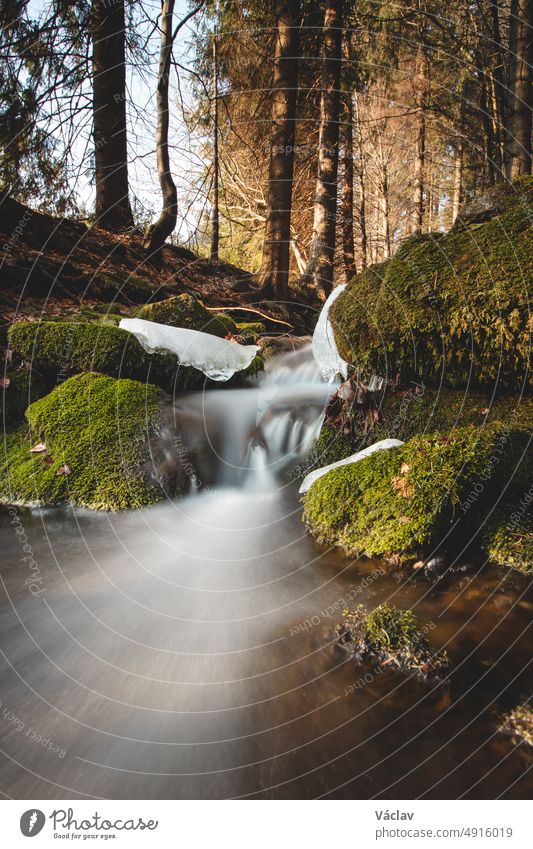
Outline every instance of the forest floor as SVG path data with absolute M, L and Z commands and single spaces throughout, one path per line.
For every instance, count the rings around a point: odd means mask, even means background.
M 254 277 L 245 271 L 225 262 L 212 263 L 187 249 L 167 244 L 157 255 L 150 255 L 143 246 L 143 233 L 115 234 L 79 222 L 38 213 L 6 196 L 0 196 L 0 336 L 4 340 L 7 328 L 14 319 L 37 319 L 71 314 L 83 307 L 109 305 L 113 312 L 123 312 L 125 316 L 137 305 L 160 300 L 172 295 L 187 293 L 200 297 L 208 309 L 223 310 L 239 321 L 264 321 L 268 332 L 306 332 L 298 315 L 289 316 L 284 309 L 273 303 L 265 304 L 258 308 L 249 303 Z

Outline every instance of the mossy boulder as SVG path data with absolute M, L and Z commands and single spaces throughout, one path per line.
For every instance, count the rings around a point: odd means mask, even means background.
M 353 611 L 344 610 L 344 619 L 338 630 L 338 641 L 344 647 L 358 660 L 371 662 L 375 669 L 395 668 L 405 671 L 416 671 L 426 677 L 442 673 L 448 665 L 447 653 L 433 649 L 424 631 L 420 626 L 413 612 L 396 608 L 384 603 L 368 614 L 361 605 Z
M 127 331 L 109 324 L 64 321 L 60 322 L 22 322 L 12 325 L 9 330 L 9 342 L 16 358 L 32 365 L 32 376 L 41 376 L 49 388 L 61 379 L 81 372 L 96 371 L 117 378 L 125 377 L 156 384 L 171 393 L 185 390 L 222 385 L 206 378 L 203 373 L 191 367 L 183 367 L 173 354 L 148 354 L 133 335 Z M 236 374 L 231 382 L 235 383 L 256 372 L 263 364 L 258 355 L 247 370 Z
M 196 330 L 224 338 L 229 332 L 236 333 L 236 325 L 229 316 L 214 314 L 207 310 L 200 300 L 188 294 L 169 297 L 165 300 L 147 304 L 135 311 L 135 317 L 162 324 Z
M 533 275 L 533 253 L 531 249 L 531 225 L 533 221 L 533 177 L 522 177 L 501 191 L 500 214 L 488 221 L 471 228 L 455 230 L 446 234 L 432 233 L 408 239 L 390 261 L 373 266 L 355 277 L 333 305 L 330 313 L 339 352 L 365 380 L 374 372 L 394 381 L 424 381 L 427 385 L 496 387 L 521 391 L 524 385 L 531 387 L 530 359 L 532 322 L 530 309 Z
M 23 368 L 16 371 L 6 373 L 4 380 L 6 384 L 2 390 L 2 397 L 3 419 L 5 425 L 8 426 L 23 420 L 24 413 L 30 403 L 31 403 L 44 393 L 42 382 L 38 379 L 32 380 L 29 372 Z
M 533 574 L 533 485 L 519 496 L 505 500 L 488 520 L 483 537 L 485 550 L 492 561 L 502 566 L 512 567 L 529 575 Z
M 251 342 L 255 343 L 259 338 L 264 336 L 266 332 L 265 325 L 261 322 L 241 322 L 236 325 L 237 329 L 236 333 L 247 342 Z
M 531 473 L 532 467 L 528 433 L 495 423 L 482 429 L 475 427 L 456 428 L 448 434 L 436 433 L 414 437 L 403 446 L 378 452 L 356 463 L 332 470 L 314 483 L 304 497 L 304 518 L 313 534 L 323 541 L 341 546 L 351 554 L 409 559 L 439 545 L 453 546 L 466 541 L 481 544 L 479 531 L 509 485 L 520 488 Z
M 163 425 L 165 412 L 165 395 L 158 387 L 127 379 L 116 379 L 93 373 L 85 373 L 71 378 L 44 397 L 30 405 L 26 413 L 27 423 L 7 434 L 0 478 L 0 502 L 6 503 L 55 505 L 69 499 L 79 506 L 96 509 L 114 510 L 139 507 L 153 503 L 164 497 L 165 493 L 157 468 L 157 449 L 155 443 Z

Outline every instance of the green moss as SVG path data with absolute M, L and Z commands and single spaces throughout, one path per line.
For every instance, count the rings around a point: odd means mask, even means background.
M 495 386 L 520 390 L 529 370 L 532 322 L 529 305 L 532 293 L 533 259 L 531 240 L 533 177 L 522 177 L 504 193 L 503 213 L 476 227 L 437 236 L 433 234 L 408 240 L 393 258 L 356 276 L 332 307 L 331 315 L 338 347 L 342 355 L 364 377 L 376 372 L 394 380 L 398 376 L 405 381 L 423 378 L 426 383 L 451 386 Z
M 184 294 L 177 296 L 173 296 L 161 301 L 148 304 L 138 309 L 135 313 L 136 317 L 162 324 L 196 330 L 222 337 L 227 335 L 227 316 L 220 320 L 218 316 L 213 314 L 206 309 L 201 301 L 188 294 Z
M 506 500 L 489 519 L 484 534 L 484 545 L 490 559 L 499 565 L 511 567 L 528 574 L 533 574 L 533 518 L 531 507 L 533 500 L 533 488 L 524 491 L 522 496 L 513 500 Z
M 76 375 L 29 407 L 26 414 L 29 426 L 23 425 L 7 435 L 0 479 L 0 499 L 3 503 L 52 504 L 69 499 L 83 507 L 113 510 L 143 506 L 161 499 L 164 494 L 155 474 L 152 444 L 162 425 L 164 393 L 155 386 L 124 379 L 118 380 L 92 373 Z M 31 453 L 30 449 L 38 443 L 45 443 L 46 451 Z
M 236 325 L 238 334 L 246 341 L 250 341 L 255 343 L 257 339 L 265 335 L 266 331 L 265 325 L 261 322 L 241 322 Z
M 349 435 L 343 433 L 337 428 L 332 425 L 325 423 L 322 427 L 318 439 L 313 448 L 308 459 L 307 467 L 309 471 L 315 468 L 332 464 L 350 455 L 356 450 L 352 441 Z
M 42 376 L 49 387 L 55 385 L 63 377 L 87 371 L 97 371 L 110 376 L 131 378 L 155 384 L 170 392 L 222 385 L 206 379 L 202 373 L 194 368 L 181 366 L 175 356 L 170 354 L 148 354 L 132 334 L 125 330 L 106 324 L 64 321 L 60 322 L 23 322 L 12 325 L 9 331 L 9 341 L 16 357 L 31 364 L 33 374 Z M 256 357 L 249 369 L 234 376 L 231 383 L 237 383 L 262 367 L 261 357 Z
M 420 627 L 412 610 L 403 610 L 392 607 L 385 603 L 377 607 L 374 611 L 367 614 L 361 606 L 353 611 L 345 611 L 344 621 L 339 631 L 339 637 L 342 644 L 349 645 L 354 655 L 361 659 L 372 657 L 380 666 L 386 667 L 392 663 L 402 669 L 419 670 L 426 675 L 438 673 L 448 665 L 448 659 L 445 652 L 438 652 L 433 649 L 424 632 Z
M 3 419 L 6 426 L 23 420 L 24 413 L 29 404 L 43 394 L 43 390 L 39 379 L 31 379 L 30 373 L 24 369 L 20 369 L 17 371 L 8 373 L 4 376 L 10 381 L 8 387 L 2 390 Z
M 315 482 L 304 497 L 304 517 L 312 532 L 321 540 L 336 544 L 353 554 L 373 556 L 395 554 L 407 558 L 446 539 L 450 531 L 470 539 L 493 507 L 514 474 L 515 486 L 521 486 L 524 477 L 531 472 L 531 452 L 526 450 L 529 435 L 522 431 L 510 431 L 499 423 L 480 429 L 473 427 L 457 428 L 448 435 L 435 434 L 416 436 L 403 446 L 374 454 L 356 463 L 333 470 Z
M 236 323 L 231 316 L 224 314 L 217 314 L 212 315 L 213 320 L 214 318 L 218 324 L 222 324 L 226 331 L 226 335 L 229 333 L 234 335 L 238 332 Z

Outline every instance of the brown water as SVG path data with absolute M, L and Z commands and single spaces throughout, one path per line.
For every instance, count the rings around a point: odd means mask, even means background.
M 531 694 L 531 618 L 533 595 L 525 577 L 481 565 L 455 571 L 435 585 L 419 575 L 387 571 L 377 562 L 353 561 L 313 541 L 302 526 L 297 486 L 285 483 L 279 473 L 280 457 L 250 451 L 239 487 L 216 484 L 209 492 L 123 515 L 93 514 L 66 506 L 39 512 L 19 511 L 16 520 L 5 511 L 0 514 L 1 575 L 0 658 L 0 792 L 13 798 L 305 798 L 326 796 L 332 798 L 525 798 L 531 793 L 531 754 L 497 731 L 499 714 Z M 447 648 L 452 664 L 448 683 L 429 683 L 391 671 L 375 676 L 346 656 L 334 643 L 334 630 L 344 607 L 361 602 L 370 609 L 383 601 L 413 608 L 435 646 Z M 21 527 L 37 568 L 32 572 L 22 558 Z M 286 428 L 274 426 L 278 445 L 287 445 Z M 233 444 L 230 464 L 238 481 L 237 453 Z M 234 405 L 229 393 L 217 393 L 216 410 L 224 397 Z M 209 442 L 220 463 L 219 445 Z M 198 397 L 185 406 L 197 411 Z

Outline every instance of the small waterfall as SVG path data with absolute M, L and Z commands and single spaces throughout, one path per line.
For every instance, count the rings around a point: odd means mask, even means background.
M 335 388 L 323 382 L 309 346 L 292 353 L 280 355 L 269 361 L 265 370 L 246 387 L 237 389 L 211 390 L 200 393 L 189 393 L 174 404 L 174 426 L 177 461 L 197 488 L 232 486 L 248 488 L 268 487 L 274 478 L 308 453 L 319 434 L 325 407 Z

